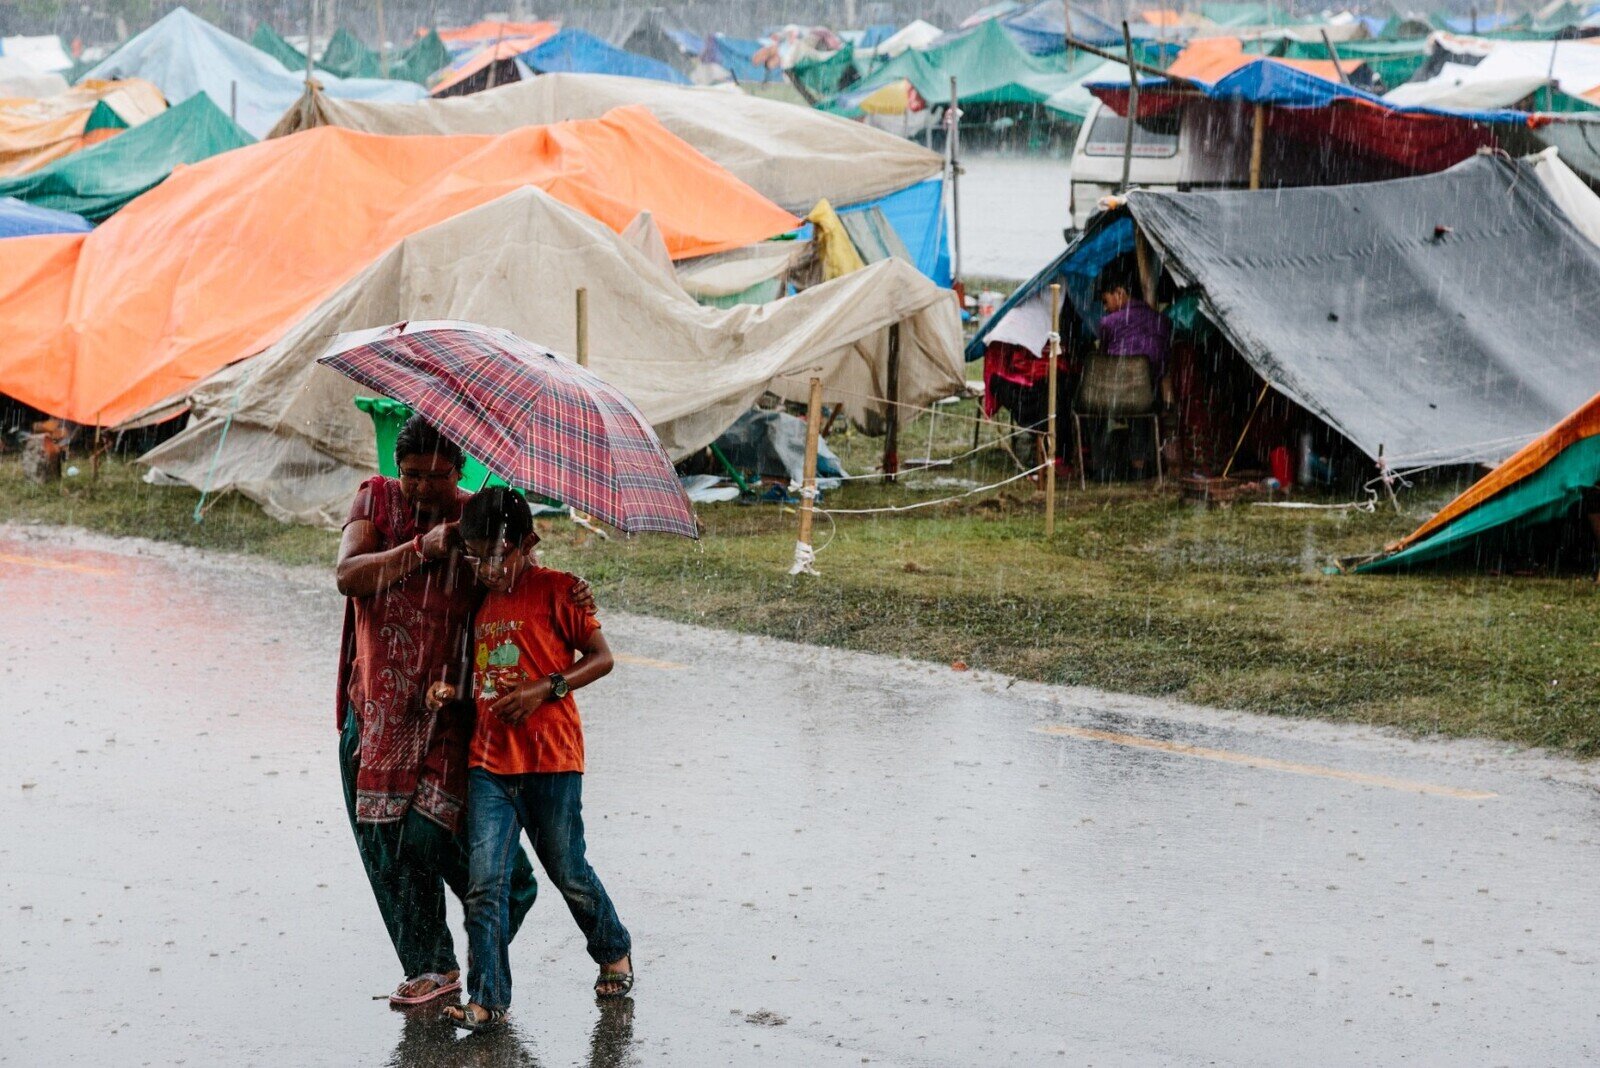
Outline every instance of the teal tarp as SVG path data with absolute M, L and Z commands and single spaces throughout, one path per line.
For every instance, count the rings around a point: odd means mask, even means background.
M 436 72 L 450 63 L 450 53 L 434 30 L 407 47 L 389 54 L 387 74 L 380 53 L 368 47 L 342 26 L 335 31 L 316 65 L 318 69 L 341 78 L 379 79 L 384 77 L 423 84 Z M 256 48 L 274 57 L 291 73 L 304 73 L 307 58 L 264 22 L 258 26 L 250 42 Z
M 254 139 L 232 121 L 202 92 L 146 122 L 108 140 L 55 161 L 38 170 L 0 182 L 0 196 L 10 196 L 38 206 L 75 213 L 95 222 L 102 222 L 134 198 L 161 182 L 179 165 L 196 163 L 222 152 L 254 143 Z

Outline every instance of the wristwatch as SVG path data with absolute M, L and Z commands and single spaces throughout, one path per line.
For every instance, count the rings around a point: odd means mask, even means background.
M 551 684 L 551 698 L 555 700 L 563 699 L 569 694 L 571 689 L 566 679 L 558 673 L 552 673 L 547 677 Z

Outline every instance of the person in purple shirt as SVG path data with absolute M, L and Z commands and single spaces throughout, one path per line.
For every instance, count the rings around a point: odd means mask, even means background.
M 1148 305 L 1137 293 L 1137 284 L 1131 275 L 1114 267 L 1102 273 L 1095 289 L 1106 312 L 1100 320 L 1098 332 L 1101 350 L 1105 355 L 1121 357 L 1142 357 L 1148 361 L 1152 385 L 1164 410 L 1170 410 L 1173 403 L 1172 385 L 1168 372 L 1172 323 L 1164 315 Z M 1150 423 L 1141 419 L 1129 423 L 1131 464 L 1135 478 L 1142 478 L 1148 458 L 1159 443 L 1153 440 Z

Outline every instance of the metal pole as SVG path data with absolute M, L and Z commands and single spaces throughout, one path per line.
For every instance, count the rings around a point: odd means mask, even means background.
M 1350 79 L 1344 70 L 1337 50 L 1325 29 L 1322 29 L 1321 34 L 1323 42 L 1331 60 L 1335 67 L 1339 81 L 1343 84 L 1349 84 Z
M 1073 46 L 1074 35 L 1072 23 L 1071 0 L 1063 0 L 1066 57 L 1069 69 L 1075 57 Z
M 504 31 L 504 23 L 499 23 L 496 36 L 492 49 L 486 88 L 490 89 L 494 88 L 497 82 L 498 50 Z
M 890 324 L 888 335 L 888 354 L 886 374 L 886 432 L 883 465 L 884 483 L 895 483 L 899 467 L 898 444 L 899 422 L 899 404 L 900 352 L 901 345 L 900 322 Z
M 237 125 L 238 83 L 236 79 L 230 82 L 230 119 Z
M 314 77 L 313 62 L 315 33 L 318 8 L 318 0 L 311 0 L 308 15 L 308 25 L 306 47 L 306 80 L 308 85 L 312 82 Z
M 1059 330 L 1061 283 L 1052 283 L 1051 288 L 1051 308 L 1049 356 L 1045 462 L 1045 537 L 1052 540 L 1055 530 L 1057 427 L 1057 400 L 1058 366 L 1061 353 Z
M 822 401 L 822 379 L 813 377 L 810 381 L 807 421 L 807 432 L 804 462 L 798 538 L 800 544 L 809 547 L 812 529 L 815 494 L 818 447 L 820 432 Z
M 579 287 L 576 291 L 576 353 L 577 363 L 587 369 L 589 361 L 589 325 L 588 296 L 586 287 Z
M 1120 192 L 1126 193 L 1131 183 L 1131 164 L 1135 125 L 1137 121 L 1138 87 L 1138 73 L 1134 65 L 1132 41 L 1128 22 L 1124 19 L 1122 26 L 1127 67 L 1129 74 L 1129 91 L 1125 129 L 1123 164 Z
M 950 103 L 947 112 L 949 123 L 947 142 L 951 182 L 953 242 L 952 287 L 959 290 L 963 264 L 961 246 L 961 223 L 959 185 L 960 166 L 959 161 L 959 128 L 960 110 L 958 102 L 957 78 L 953 75 L 950 79 Z
M 389 75 L 389 61 L 387 49 L 387 41 L 384 0 L 376 0 L 376 13 L 380 60 L 380 76 L 387 79 Z

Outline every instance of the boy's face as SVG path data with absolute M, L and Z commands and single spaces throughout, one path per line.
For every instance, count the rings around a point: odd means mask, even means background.
M 506 592 L 513 586 L 518 575 L 527 562 L 540 539 L 536 533 L 531 533 L 518 545 L 500 539 L 466 540 L 464 558 L 473 571 L 480 585 L 493 592 Z

